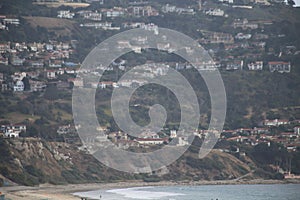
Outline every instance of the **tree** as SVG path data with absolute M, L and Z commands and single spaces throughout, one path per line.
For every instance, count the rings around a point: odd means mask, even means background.
M 29 78 L 26 77 L 25 76 L 22 80 L 24 84 L 24 91 L 30 91 L 31 88 L 30 87 Z
M 287 0 L 288 5 L 290 6 L 294 6 L 295 4 L 294 0 Z
M 20 137 L 37 137 L 39 134 L 38 129 L 31 125 L 29 127 L 28 125 L 26 132 L 22 131 L 20 134 Z

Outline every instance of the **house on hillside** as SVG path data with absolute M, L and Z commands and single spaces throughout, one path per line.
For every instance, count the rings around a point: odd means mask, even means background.
M 251 39 L 252 35 L 250 34 L 238 33 L 235 37 L 236 39 L 241 40 L 247 40 Z
M 243 60 L 235 60 L 231 62 L 228 62 L 226 65 L 226 70 L 243 70 Z
M 270 72 L 274 72 L 276 71 L 280 73 L 289 73 L 291 70 L 291 66 L 290 62 L 276 61 L 271 61 L 273 62 L 268 62 L 268 64 Z
M 289 120 L 285 119 L 279 119 L 269 120 L 267 119 L 263 121 L 263 124 L 266 126 L 277 126 L 290 124 Z
M 57 132 L 59 135 L 63 135 L 76 133 L 76 130 L 74 126 L 68 125 L 61 125 L 63 126 L 59 126 L 57 130 Z
M 246 19 L 240 20 L 242 19 L 235 19 L 232 25 L 235 29 L 237 28 L 241 28 L 245 30 L 246 29 L 257 29 L 259 27 L 258 23 L 250 22 L 249 23 L 248 19 L 244 18 Z
M 168 4 L 167 4 L 162 7 L 162 11 L 163 13 L 176 12 L 176 6 Z
M 235 3 L 234 2 L 234 0 L 219 0 L 219 2 L 231 4 Z
M 19 134 L 22 132 L 26 132 L 26 125 L 20 124 L 16 124 L 14 125 L 4 125 L 0 126 L 0 132 L 2 132 L 3 133 L 5 137 L 13 138 L 15 137 L 19 137 Z
M 298 135 L 300 135 L 300 126 L 296 126 L 295 128 L 294 126 L 294 133 Z
M 260 128 L 254 127 L 251 132 L 251 134 L 255 135 L 260 134 L 266 134 L 270 132 L 268 128 Z
M 25 87 L 23 81 L 19 80 L 15 83 L 14 83 L 13 87 L 13 91 L 16 92 L 23 92 Z
M 0 24 L 0 30 L 8 30 L 8 28 L 6 27 L 7 26 L 1 23 Z
M 4 24 L 9 24 L 16 25 L 16 26 L 20 25 L 20 20 L 16 18 L 6 18 L 2 20 Z
M 15 66 L 22 66 L 25 60 L 26 59 L 22 59 L 15 55 L 13 56 L 12 56 L 11 60 L 11 64 Z
M 170 133 L 170 138 L 177 138 L 177 131 L 175 130 L 171 130 Z
M 73 18 L 75 15 L 76 14 L 69 11 L 71 10 L 61 10 L 56 13 L 58 13 L 57 16 L 59 18 L 73 19 Z
M 268 6 L 272 5 L 271 4 L 268 0 L 255 0 L 253 1 L 257 4 Z
M 63 61 L 61 60 L 49 60 L 49 67 L 54 68 L 58 68 L 62 67 L 62 65 Z
M 104 89 L 109 86 L 112 87 L 114 82 L 110 81 L 103 81 L 99 83 L 99 88 Z
M 131 140 L 128 140 L 120 139 L 115 142 L 118 148 L 125 149 L 127 149 L 131 147 L 139 147 L 139 143 L 135 141 Z
M 137 17 L 141 17 L 158 16 L 159 14 L 159 12 L 151 6 L 131 6 L 133 7 L 129 7 L 128 10 L 129 14 L 134 16 Z
M 176 146 L 184 146 L 189 145 L 188 138 L 186 137 L 181 136 L 179 137 L 178 138 L 178 144 L 177 142 Z
M 39 60 L 33 61 L 29 60 L 28 63 L 30 67 L 35 68 L 43 68 L 44 66 L 44 60 Z
M 252 71 L 256 70 L 254 71 L 258 70 L 262 70 L 263 68 L 263 61 L 256 61 L 254 62 L 248 63 L 248 65 L 247 65 L 249 70 L 254 70 Z
M 202 31 L 201 32 L 205 38 L 203 42 L 206 43 L 218 44 L 220 43 L 229 44 L 233 44 L 234 42 L 234 38 L 231 34 L 227 33 L 219 32 Z
M 280 133 L 280 136 L 284 138 L 295 138 L 300 137 L 298 135 L 293 132 L 284 132 Z
M 146 25 L 144 24 L 146 23 L 140 22 L 124 22 L 123 24 L 122 22 L 122 27 L 125 28 L 140 28 Z
M 48 79 L 55 79 L 56 77 L 56 71 L 54 70 L 48 70 L 44 71 L 44 77 Z
M 31 91 L 36 92 L 40 92 L 45 90 L 47 86 L 45 82 L 39 81 L 29 80 L 30 86 Z
M 137 138 L 135 141 L 142 145 L 160 145 L 165 143 L 163 142 L 168 142 L 168 138 Z
M 95 12 L 88 10 L 85 10 L 77 12 L 79 15 L 86 19 L 94 21 L 101 21 L 102 19 L 102 13 L 98 13 L 96 10 Z
M 112 18 L 121 17 L 125 15 L 126 10 L 123 8 L 117 7 L 113 7 L 115 8 L 107 9 L 101 9 L 101 13 L 108 18 Z
M 206 11 L 205 12 L 206 15 L 215 16 L 224 16 L 225 12 L 223 10 L 219 9 L 215 8 L 217 9 L 210 9 Z
M 126 140 L 130 141 L 129 140 L 128 134 L 124 132 L 119 131 L 117 132 L 112 132 L 108 134 L 108 138 L 115 142 L 115 141 L 122 140 Z

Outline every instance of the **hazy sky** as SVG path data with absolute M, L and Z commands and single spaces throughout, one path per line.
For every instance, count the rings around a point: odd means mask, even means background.
M 295 0 L 293 1 L 297 4 L 295 5 L 299 7 L 300 5 L 300 0 Z M 284 1 L 287 2 L 287 1 L 288 0 Z

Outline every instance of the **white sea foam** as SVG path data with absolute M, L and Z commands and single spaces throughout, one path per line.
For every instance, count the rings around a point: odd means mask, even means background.
M 148 191 L 153 187 L 135 187 L 135 188 L 117 189 L 109 190 L 105 192 L 107 192 L 116 194 L 121 195 L 126 198 L 136 199 L 145 200 L 159 199 L 164 197 L 168 197 L 184 195 L 185 194 L 180 193 L 166 192 Z
M 132 187 L 134 188 L 114 189 L 108 190 L 106 191 L 98 190 L 86 192 L 78 192 L 73 194 L 73 195 L 81 197 L 89 198 L 94 199 L 100 199 L 100 195 L 102 196 L 101 200 L 104 199 L 119 199 L 121 195 L 121 197 L 129 199 L 150 200 L 161 199 L 161 198 L 178 196 L 182 195 L 186 195 L 185 194 L 172 192 L 166 192 L 152 191 L 150 190 L 154 187 Z

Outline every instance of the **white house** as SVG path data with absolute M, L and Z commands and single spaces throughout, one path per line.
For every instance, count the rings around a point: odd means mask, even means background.
M 72 13 L 68 10 L 60 10 L 59 12 L 58 10 L 58 14 L 57 17 L 59 18 L 74 19 L 72 18 L 76 15 L 73 13 Z
M 243 60 L 235 60 L 226 64 L 226 70 L 243 70 Z
M 56 77 L 56 71 L 54 70 L 46 70 L 44 73 L 45 77 L 48 79 L 55 79 Z
M 0 24 L 0 30 L 6 30 L 4 29 L 8 30 L 7 29 L 6 25 L 5 25 L 1 23 Z
M 242 19 L 235 19 L 232 25 L 236 30 L 236 28 L 249 29 L 257 29 L 259 27 L 258 23 L 250 22 L 249 23 L 248 19 L 244 18 L 246 19 L 240 20 Z
M 217 16 L 224 16 L 224 14 L 225 14 L 223 10 L 219 9 L 209 9 L 211 10 L 207 10 L 205 13 L 206 15 Z
M 238 33 L 235 37 L 235 38 L 241 40 L 245 40 L 243 39 L 247 40 L 251 39 L 252 35 L 250 34 Z
M 115 7 L 111 9 L 103 9 L 101 10 L 102 14 L 106 16 L 108 18 L 114 18 L 123 16 L 125 13 L 125 12 L 124 8 L 116 7 Z
M 219 2 L 232 4 L 235 2 L 232 0 L 219 0 Z
M 170 138 L 177 138 L 177 131 L 175 130 L 171 130 L 170 133 Z
M 27 73 L 25 72 L 16 72 L 12 75 L 11 76 L 11 77 L 13 80 L 15 82 L 19 80 L 21 80 L 27 76 Z
M 185 146 L 189 144 L 187 137 L 180 137 L 178 138 L 178 142 L 177 146 Z
M 157 133 L 149 131 L 149 133 L 147 130 L 146 132 L 142 132 L 139 137 L 141 138 L 148 139 L 159 139 L 159 135 Z
M 157 67 L 153 69 L 152 73 L 157 76 L 159 75 L 162 76 L 167 75 L 167 74 L 169 70 L 169 65 L 163 65 L 158 67 Z
M 5 137 L 14 138 L 19 137 L 19 134 L 20 132 L 12 130 L 6 130 L 8 131 L 4 132 Z
M 291 66 L 290 62 L 285 62 L 279 61 L 277 62 L 270 62 L 268 63 L 270 71 L 271 72 L 279 71 L 277 72 L 281 73 L 289 73 L 291 70 Z
M 95 21 L 101 21 L 102 17 L 102 14 L 97 12 L 97 11 L 95 12 L 91 11 L 87 11 L 83 10 L 85 11 L 80 11 L 77 13 L 81 15 L 80 16 L 84 17 L 83 18 Z
M 257 4 L 266 5 L 267 6 L 271 5 L 270 1 L 269 3 L 268 0 L 255 0 L 253 1 Z
M 131 87 L 133 82 L 133 80 L 120 80 L 118 83 L 119 86 L 124 87 Z
M 24 91 L 24 85 L 23 81 L 19 80 L 18 80 L 13 87 L 13 91 L 16 92 L 20 92 Z
M 140 144 L 147 145 L 159 145 L 164 144 L 162 143 L 169 141 L 165 138 L 139 138 L 135 140 Z
M 162 7 L 162 12 L 166 13 L 171 12 L 175 12 L 176 10 L 176 6 L 171 5 L 167 4 L 166 5 Z
M 263 61 L 255 61 L 257 62 L 252 62 L 248 64 L 248 69 L 251 70 L 262 70 L 263 68 Z
M 3 23 L 6 24 L 20 25 L 20 20 L 15 18 L 5 18 L 4 20 L 3 18 Z
M 51 44 L 46 44 L 45 47 L 46 50 L 49 51 L 53 51 L 54 50 L 54 46 Z
M 282 120 L 278 119 L 273 119 L 275 120 L 264 120 L 263 124 L 266 126 L 276 126 L 289 124 L 291 123 L 287 120 L 283 119 Z
M 152 23 L 148 24 L 145 24 L 142 28 L 148 31 L 153 31 L 155 35 L 158 35 L 159 33 L 158 26 Z
M 0 130 L 4 133 L 5 137 L 13 138 L 14 137 L 19 137 L 19 135 L 22 131 L 26 132 L 26 125 L 2 125 L 0 128 Z

